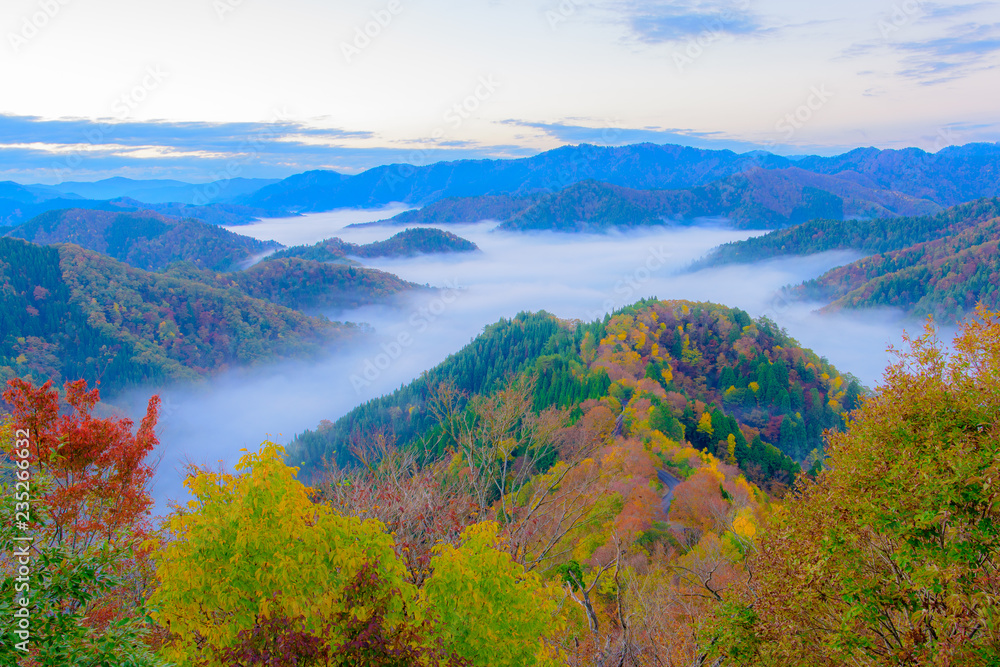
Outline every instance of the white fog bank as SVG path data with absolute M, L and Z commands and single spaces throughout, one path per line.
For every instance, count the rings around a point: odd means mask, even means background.
M 686 273 L 682 269 L 717 245 L 761 233 L 713 227 L 666 227 L 609 235 L 491 232 L 492 223 L 441 226 L 480 245 L 481 253 L 363 261 L 365 265 L 389 271 L 411 281 L 441 289 L 402 297 L 397 303 L 328 314 L 332 319 L 369 322 L 375 329 L 373 336 L 334 350 L 319 361 L 279 364 L 224 374 L 200 385 L 156 389 L 165 400 L 160 432 L 162 455 L 155 491 L 160 512 L 168 498 L 180 499 L 183 462 L 229 466 L 239 458 L 241 448 L 255 449 L 264 438 L 284 443 L 325 419 L 333 421 L 357 405 L 401 386 L 463 347 L 487 325 L 522 311 L 546 310 L 561 318 L 591 320 L 645 297 L 712 301 L 772 318 L 800 342 L 872 387 L 888 361 L 887 344 L 898 344 L 904 327 L 917 328 L 892 311 L 822 317 L 812 312 L 816 305 L 788 303 L 774 295 L 783 286 L 801 282 L 859 257 L 855 252 L 836 252 Z M 397 227 L 344 228 L 348 223 L 387 218 L 392 210 L 344 211 L 273 220 L 232 228 L 235 232 L 286 244 L 311 243 L 334 235 L 359 244 L 384 239 L 401 230 Z M 155 389 L 148 389 L 119 400 L 133 415 Z

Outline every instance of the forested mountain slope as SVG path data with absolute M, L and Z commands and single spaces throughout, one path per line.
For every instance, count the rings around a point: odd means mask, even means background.
M 422 287 L 401 279 L 393 274 L 375 269 L 345 264 L 337 264 L 289 257 L 260 262 L 246 270 L 231 272 L 213 272 L 200 269 L 190 264 L 174 264 L 166 271 L 167 275 L 195 280 L 224 289 L 236 289 L 244 294 L 289 308 L 310 312 L 334 309 L 347 309 L 384 301 L 396 294 Z
M 400 232 L 385 240 L 364 244 L 358 244 L 347 242 L 335 237 L 329 238 L 311 245 L 294 246 L 280 250 L 265 258 L 265 260 L 296 258 L 326 262 L 352 263 L 348 256 L 369 258 L 380 257 L 407 257 L 423 254 L 470 252 L 478 250 L 477 245 L 450 232 L 432 228 L 412 228 Z
M 1000 236 L 1000 198 L 978 200 L 950 208 L 936 215 L 911 218 L 848 221 L 814 220 L 792 228 L 721 246 L 691 268 L 698 269 L 730 263 L 755 261 L 789 255 L 803 255 L 837 249 L 855 249 L 871 254 L 867 257 L 831 270 L 823 275 L 786 291 L 790 297 L 825 303 L 824 311 L 881 307 L 899 308 L 909 315 L 922 318 L 930 314 L 951 323 L 965 317 L 980 302 L 991 308 L 1000 306 L 1000 258 L 997 251 L 997 240 Z
M 417 380 L 390 395 L 366 403 L 334 423 L 300 434 L 290 450 L 289 459 L 309 472 L 317 470 L 325 457 L 343 463 L 349 461 L 352 437 L 364 439 L 376 432 L 391 433 L 404 448 L 433 434 L 437 420 L 432 407 L 437 386 L 445 381 L 471 396 L 490 394 L 511 374 L 532 376 L 534 409 L 566 408 L 578 420 L 601 404 L 618 423 L 617 428 L 626 435 L 634 429 L 656 430 L 666 437 L 683 440 L 741 466 L 762 484 L 775 479 L 787 484 L 798 467 L 767 442 L 797 460 L 804 460 L 813 449 L 820 448 L 822 430 L 841 425 L 841 411 L 854 408 L 862 388 L 807 350 L 803 350 L 768 320 L 752 321 L 745 312 L 716 305 L 678 301 L 643 302 L 589 325 L 565 323 L 545 313 L 526 314 L 492 325 L 472 343 Z
M 233 366 L 315 353 L 331 342 L 350 334 L 355 327 L 312 317 L 233 291 L 134 268 L 103 255 L 72 245 L 38 246 L 18 239 L 0 238 L 0 337 L 0 376 L 5 380 L 15 376 L 61 380 L 82 378 L 94 383 L 99 381 L 107 394 L 141 382 L 196 378 Z
M 1000 217 L 995 217 L 958 233 L 898 250 L 871 256 L 832 270 L 789 291 L 793 296 L 816 301 L 830 302 L 823 311 L 880 307 L 900 308 L 921 319 L 930 315 L 952 324 L 969 313 L 980 303 L 993 310 L 1000 306 Z
M 786 229 L 777 230 L 747 240 L 728 243 L 718 247 L 692 266 L 693 270 L 734 263 L 750 263 L 788 255 L 806 255 L 838 249 L 851 249 L 869 253 L 883 253 L 904 248 L 914 244 L 946 237 L 1000 215 L 1000 198 L 989 198 L 955 206 L 933 215 L 890 218 L 847 220 L 815 219 Z
M 8 232 L 9 236 L 43 244 L 70 243 L 107 255 L 140 269 L 157 270 L 177 261 L 188 261 L 199 267 L 214 270 L 230 270 L 258 255 L 282 247 L 274 241 L 264 242 L 192 219 L 178 221 L 151 211 L 124 213 L 118 212 L 71 209 L 46 212 Z

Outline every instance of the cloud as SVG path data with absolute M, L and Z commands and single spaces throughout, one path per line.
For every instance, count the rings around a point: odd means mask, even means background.
M 631 0 L 622 4 L 620 10 L 625 22 L 633 36 L 640 41 L 649 44 L 682 41 L 704 34 L 739 36 L 764 34 L 773 29 L 764 26 L 759 17 L 749 10 L 749 0 L 677 0 L 669 2 L 646 2 Z
M 145 122 L 98 119 L 50 119 L 0 114 L 0 180 L 49 183 L 71 180 L 96 180 L 114 175 L 141 178 L 173 178 L 199 183 L 226 177 L 234 164 L 242 177 L 281 178 L 312 169 L 331 169 L 353 174 L 382 164 L 405 162 L 425 164 L 443 160 L 524 155 L 525 149 L 515 146 L 484 146 L 467 142 L 441 142 L 417 149 L 402 144 L 365 147 L 358 143 L 378 139 L 373 133 L 317 127 L 281 119 L 268 123 Z
M 31 116 L 0 115 L 0 144 L 16 143 L 30 137 L 33 142 L 60 144 L 90 143 L 99 144 L 111 141 L 127 145 L 169 145 L 176 148 L 196 150 L 209 150 L 232 153 L 245 152 L 254 141 L 274 141 L 284 136 L 297 135 L 318 139 L 343 141 L 348 139 L 371 138 L 370 132 L 352 132 L 336 129 L 308 127 L 300 123 L 282 120 L 254 123 L 240 122 L 232 123 L 182 122 L 152 121 L 146 122 L 103 119 L 47 119 Z M 294 142 L 305 147 L 305 142 Z
M 995 3 L 991 2 L 981 2 L 958 4 L 945 4 L 925 2 L 921 5 L 922 10 L 927 18 L 934 19 L 942 19 L 965 15 L 978 12 L 982 10 L 995 10 Z
M 926 85 L 941 83 L 963 77 L 971 71 L 988 66 L 992 56 L 1000 51 L 1000 22 L 988 25 L 969 24 L 953 27 L 947 36 L 925 41 L 911 41 L 898 44 L 894 47 L 902 55 L 900 75 L 917 80 Z
M 973 72 L 995 66 L 995 56 L 1000 50 L 1000 24 L 997 4 L 982 2 L 948 5 L 919 1 L 915 3 L 897 5 L 877 18 L 876 27 L 882 38 L 854 43 L 842 52 L 841 58 L 854 60 L 871 59 L 879 54 L 889 54 L 896 57 L 897 66 L 893 75 L 925 85 L 933 85 L 961 79 Z M 884 72 L 866 71 L 858 74 L 884 74 Z

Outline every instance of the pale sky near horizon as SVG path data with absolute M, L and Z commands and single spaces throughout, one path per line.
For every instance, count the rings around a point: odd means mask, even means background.
M 764 148 L 783 154 L 833 154 L 858 146 L 936 150 L 948 145 L 1000 140 L 1000 2 L 923 2 L 916 0 L 843 0 L 835 3 L 782 0 L 680 0 L 668 3 L 627 0 L 375 0 L 343 4 L 310 0 L 4 0 L 0 22 L 0 178 L 30 183 L 96 179 L 112 175 L 210 180 L 223 164 L 239 162 L 241 175 L 278 177 L 316 167 L 352 172 L 387 162 L 427 163 L 441 159 L 527 155 L 566 144 L 676 143 L 741 151 Z

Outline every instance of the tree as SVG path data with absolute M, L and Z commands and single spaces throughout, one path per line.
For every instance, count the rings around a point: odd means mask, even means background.
M 328 465 L 314 487 L 321 491 L 319 499 L 328 504 L 339 514 L 359 517 L 362 521 L 373 518 L 382 522 L 394 537 L 393 542 L 397 555 L 405 564 L 409 581 L 419 587 L 429 573 L 431 548 L 442 543 L 457 543 L 464 528 L 474 523 L 479 512 L 472 494 L 463 476 L 456 471 L 449 457 L 423 464 L 416 448 L 399 449 L 388 437 L 376 433 L 371 439 L 358 442 L 352 449 L 359 464 L 351 468 L 343 468 L 334 462 Z
M 153 473 L 147 459 L 158 443 L 155 428 L 160 400 L 156 395 L 150 399 L 145 416 L 136 432 L 132 433 L 132 420 L 94 417 L 92 413 L 100 398 L 98 389 L 88 390 L 84 380 L 65 383 L 65 396 L 70 412 L 59 415 L 59 396 L 50 381 L 39 387 L 19 378 L 9 381 L 2 398 L 12 406 L 12 422 L 30 434 L 28 447 L 34 475 L 45 475 L 50 487 L 37 499 L 45 507 L 47 520 L 41 531 L 48 544 L 65 544 L 72 549 L 84 549 L 101 541 L 113 540 L 121 532 L 133 533 L 145 528 L 152 502 L 148 489 Z
M 296 619 L 291 631 L 319 638 L 331 651 L 351 641 L 404 635 L 418 641 L 422 617 L 415 588 L 404 580 L 405 570 L 393 551 L 392 540 L 380 522 L 337 515 L 327 506 L 311 502 L 309 489 L 295 479 L 295 470 L 282 463 L 283 448 L 267 442 L 259 453 L 245 455 L 237 465 L 238 476 L 196 470 L 185 483 L 196 498 L 174 512 L 167 525 L 173 537 L 155 557 L 160 585 L 152 597 L 153 618 L 173 633 L 164 655 L 183 664 L 230 665 L 224 658 L 269 620 Z M 371 621 L 377 613 L 379 629 L 358 640 L 356 621 Z M 359 573 L 368 571 L 376 576 L 365 586 L 359 585 Z M 312 652 L 310 642 L 301 645 Z M 337 660 L 334 664 L 356 664 Z
M 462 410 L 463 396 L 450 384 L 440 384 L 431 405 L 443 432 L 457 449 L 457 461 L 481 512 L 492 515 L 499 521 L 507 538 L 504 543 L 516 561 L 532 569 L 553 558 L 562 539 L 586 520 L 587 508 L 584 500 L 589 493 L 585 483 L 568 484 L 568 478 L 592 453 L 591 445 L 564 450 L 557 464 L 556 435 L 566 418 L 565 412 L 550 409 L 535 415 L 531 408 L 532 381 L 522 376 L 509 379 L 500 390 L 489 396 L 477 396 Z
M 84 381 L 66 383 L 66 397 L 72 411 L 60 416 L 58 393 L 47 383 L 39 388 L 24 380 L 12 380 L 3 398 L 13 406 L 13 416 L 0 427 L 0 543 L 4 554 L 19 554 L 17 559 L 0 559 L 0 656 L 3 664 L 87 667 L 101 665 L 151 667 L 159 663 L 148 648 L 149 630 L 145 625 L 144 599 L 149 582 L 146 549 L 138 542 L 144 537 L 151 503 L 147 484 L 152 473 L 144 459 L 157 442 L 154 433 L 158 398 L 151 399 L 146 416 L 135 435 L 129 419 L 98 419 L 90 415 L 100 398 L 96 390 L 88 392 Z M 25 509 L 15 504 L 15 491 L 18 502 L 27 499 L 30 518 L 14 532 L 16 515 Z M 30 571 L 26 576 L 19 572 L 21 564 Z
M 994 665 L 1000 658 L 1000 633 L 996 620 L 1000 614 L 1000 491 L 995 482 L 1000 474 L 1000 388 L 995 381 L 1000 371 L 1000 316 L 980 308 L 955 338 L 951 353 L 935 339 L 931 324 L 886 371 L 882 385 L 850 415 L 847 433 L 829 432 L 827 465 L 814 482 L 801 477 L 800 489 L 765 532 L 749 564 L 753 574 L 750 598 L 730 599 L 721 615 L 716 637 L 718 652 L 743 664 L 828 665 L 851 664 L 892 665 Z
M 460 546 L 444 545 L 437 548 L 433 562 L 433 574 L 426 582 L 424 590 L 428 603 L 439 619 L 438 624 L 446 649 L 469 661 L 472 666 L 509 667 L 554 666 L 560 664 L 544 640 L 557 634 L 564 623 L 558 612 L 561 589 L 556 585 L 546 585 L 537 574 L 527 571 L 500 548 L 497 522 L 484 522 L 465 529 Z

